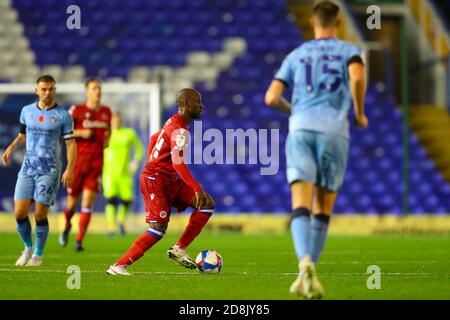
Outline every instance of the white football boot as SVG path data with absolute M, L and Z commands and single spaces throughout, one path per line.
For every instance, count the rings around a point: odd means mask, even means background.
M 174 245 L 167 251 L 168 257 L 176 261 L 184 267 L 190 269 L 195 269 L 198 267 L 197 266 L 195 262 L 192 258 L 191 259 L 187 253 L 186 249 L 184 249 L 177 245 Z
M 323 295 L 323 288 L 315 272 L 315 268 L 310 256 L 305 256 L 299 264 L 299 274 L 296 280 L 292 284 L 289 291 L 292 294 L 309 299 L 321 299 Z
M 21 255 L 17 260 L 15 264 L 17 266 L 25 266 L 30 259 L 31 259 L 33 251 L 33 247 L 29 248 L 27 248 L 23 250 Z
M 296 279 L 291 285 L 289 291 L 289 293 L 302 297 L 303 295 L 303 283 L 304 273 L 301 271 L 300 271 Z
M 26 265 L 24 266 L 41 266 L 43 262 L 43 260 L 42 256 L 38 256 L 34 255 L 28 261 Z
M 107 274 L 117 276 L 131 276 L 131 273 L 129 273 L 124 265 L 119 265 L 113 264 L 115 265 L 111 265 L 107 271 L 106 270 Z

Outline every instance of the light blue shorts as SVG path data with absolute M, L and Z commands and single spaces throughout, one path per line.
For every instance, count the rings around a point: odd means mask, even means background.
M 287 179 L 290 185 L 296 181 L 302 181 L 309 182 L 335 192 L 339 190 L 343 182 L 348 158 L 349 140 L 344 137 L 317 132 L 301 130 L 288 133 L 286 145 L 287 171 Z
M 59 184 L 61 174 L 60 173 L 48 175 L 40 175 L 36 174 L 32 175 L 19 172 L 18 177 L 16 184 L 14 198 L 16 200 L 34 199 L 37 202 L 44 205 L 49 206 L 53 205 L 59 188 Z

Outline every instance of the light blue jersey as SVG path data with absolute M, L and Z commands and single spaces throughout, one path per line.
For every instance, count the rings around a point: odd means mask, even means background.
M 348 138 L 349 134 L 348 112 L 351 106 L 351 94 L 349 86 L 348 64 L 354 59 L 360 59 L 361 51 L 358 47 L 334 38 L 327 38 L 306 42 L 290 53 L 285 59 L 275 77 L 289 86 L 293 86 L 292 101 L 293 110 L 289 120 L 289 129 L 291 133 L 297 130 L 306 130 L 341 136 Z
M 64 108 L 57 105 L 50 109 L 45 110 L 38 107 L 37 103 L 33 103 L 23 108 L 20 117 L 20 122 L 21 126 L 25 126 L 26 142 L 26 154 L 21 171 L 28 174 L 37 174 L 44 175 L 53 173 L 61 170 L 63 162 L 62 147 L 63 139 L 68 139 L 73 138 L 73 121 L 71 116 Z
M 57 193 L 63 164 L 62 145 L 64 140 L 73 139 L 73 121 L 71 115 L 63 108 L 57 105 L 49 109 L 45 110 L 38 107 L 37 102 L 23 107 L 20 117 L 20 132 L 26 134 L 26 151 L 25 158 L 18 176 L 15 192 L 15 199 L 32 199 L 45 205 L 50 205 L 53 203 Z

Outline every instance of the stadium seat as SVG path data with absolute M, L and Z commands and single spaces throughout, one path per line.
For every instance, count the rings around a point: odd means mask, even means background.
M 69 0 L 13 0 L 13 4 L 19 15 L 0 11 L 0 21 L 10 22 L 19 19 L 24 27 L 11 27 L 12 34 L 24 33 L 29 40 L 13 40 L 3 43 L 0 38 L 0 61 L 9 76 L 19 76 L 22 72 L 16 67 L 8 66 L 9 61 L 29 61 L 34 57 L 4 53 L 4 46 L 29 47 L 34 51 L 37 67 L 22 74 L 22 78 L 36 76 L 40 67 L 66 82 L 82 82 L 86 76 L 102 76 L 111 80 L 127 79 L 131 82 L 148 82 L 162 76 L 165 91 L 163 99 L 167 106 L 166 117 L 174 112 L 174 94 L 179 88 L 195 85 L 201 92 L 205 107 L 202 129 L 215 128 L 223 132 L 231 128 L 250 128 L 279 129 L 281 142 L 280 148 L 279 171 L 275 176 L 261 176 L 259 165 L 191 165 L 194 175 L 217 200 L 217 211 L 224 212 L 248 211 L 253 212 L 290 211 L 290 192 L 285 175 L 284 141 L 288 126 L 287 117 L 264 105 L 264 93 L 287 53 L 302 43 L 302 33 L 288 17 L 285 1 L 260 0 L 256 1 L 202 0 L 190 0 L 188 8 L 182 0 L 123 1 L 117 0 L 92 0 L 83 2 L 87 9 L 83 11 L 84 29 L 68 31 L 64 23 L 67 15 L 64 9 L 73 2 Z M 357 212 L 396 213 L 401 212 L 402 162 L 403 156 L 401 120 L 403 114 L 379 86 L 371 83 L 368 88 L 366 109 L 370 120 L 370 130 L 358 130 L 351 125 L 351 144 L 345 182 L 336 204 L 336 212 L 353 213 Z M 411 197 L 415 212 L 440 212 L 449 207 L 450 188 L 412 132 L 410 138 L 411 172 Z M 426 200 L 425 194 L 436 191 L 437 196 Z

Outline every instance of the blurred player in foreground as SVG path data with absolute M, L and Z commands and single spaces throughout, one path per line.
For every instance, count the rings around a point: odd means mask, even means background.
M 322 298 L 323 289 L 315 273 L 315 266 L 322 252 L 327 236 L 328 227 L 338 191 L 342 184 L 347 163 L 349 143 L 349 131 L 348 114 L 353 97 L 356 125 L 361 128 L 367 127 L 368 120 L 364 112 L 365 88 L 365 71 L 360 49 L 336 38 L 339 21 L 338 17 L 339 7 L 328 1 L 315 4 L 311 21 L 315 36 L 314 40 L 306 42 L 290 53 L 285 59 L 266 93 L 265 102 L 279 111 L 290 114 L 289 123 L 289 133 L 286 144 L 287 170 L 287 179 L 291 187 L 292 199 L 292 210 L 291 231 L 296 253 L 299 260 L 299 275 L 290 288 L 291 293 L 310 299 Z M 281 96 L 288 85 L 293 87 L 292 106 Z
M 125 234 L 125 219 L 133 197 L 133 178 L 138 168 L 143 155 L 143 146 L 136 132 L 131 128 L 126 128 L 122 127 L 122 118 L 120 113 L 116 112 L 112 114 L 111 127 L 111 135 L 108 147 L 104 149 L 103 184 L 103 191 L 107 204 L 105 210 L 108 227 L 108 233 L 113 236 L 117 230 L 116 215 L 121 236 Z M 133 158 L 130 163 L 131 152 L 134 148 L 134 153 Z
M 54 78 L 48 75 L 37 78 L 37 87 L 35 91 L 39 98 L 38 102 L 33 103 L 24 107 L 21 112 L 19 134 L 3 154 L 2 161 L 4 165 L 8 165 L 10 157 L 18 145 L 25 141 L 26 151 L 24 160 L 16 182 L 15 193 L 15 214 L 18 232 L 26 248 L 16 262 L 16 266 L 40 266 L 43 261 L 43 253 L 49 231 L 49 227 L 47 219 L 49 208 L 54 202 L 61 180 L 65 188 L 71 187 L 74 175 L 74 168 L 77 152 L 73 134 L 73 121 L 69 113 L 55 102 L 56 90 Z M 32 228 L 28 216 L 32 202 L 35 202 L 35 217 L 36 223 L 34 252 L 32 244 Z M 67 152 L 67 166 L 61 178 L 63 163 L 62 152 L 63 148 L 62 143 L 64 139 Z
M 200 94 L 195 89 L 182 89 L 177 94 L 176 101 L 179 112 L 167 120 L 162 129 L 153 135 L 149 147 L 149 159 L 141 176 L 140 181 L 141 192 L 146 205 L 146 221 L 150 226 L 133 244 L 127 252 L 113 265 L 106 272 L 111 275 L 130 275 L 126 268 L 145 254 L 144 253 L 159 241 L 164 235 L 168 225 L 172 205 L 180 212 L 191 206 L 195 209 L 191 215 L 189 222 L 183 233 L 175 245 L 168 250 L 168 256 L 187 268 L 194 269 L 198 266 L 188 255 L 186 249 L 200 233 L 214 211 L 215 203 L 209 194 L 205 192 L 191 174 L 183 159 L 189 138 L 188 125 L 195 119 L 200 118 L 203 108 Z
M 87 101 L 85 104 L 74 105 L 69 111 L 73 117 L 74 125 L 74 135 L 76 139 L 78 153 L 75 168 L 74 182 L 71 188 L 67 189 L 68 194 L 67 203 L 64 213 L 66 221 L 65 228 L 60 237 L 59 242 L 61 246 L 65 247 L 68 243 L 68 239 L 71 228 L 71 218 L 75 214 L 80 195 L 82 192 L 81 209 L 79 224 L 79 230 L 75 247 L 75 251 L 83 251 L 82 241 L 85 235 L 91 218 L 91 210 L 97 194 L 99 191 L 99 184 L 101 180 L 103 161 L 103 150 L 107 145 L 110 133 L 111 112 L 109 107 L 101 105 L 101 84 L 98 79 L 92 78 L 87 80 L 85 84 Z

